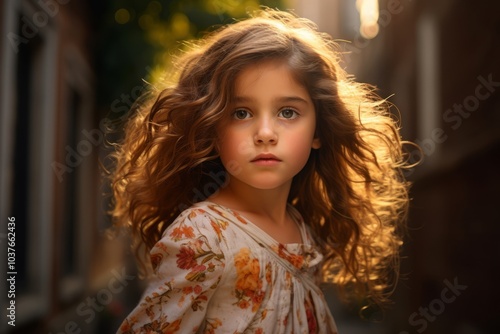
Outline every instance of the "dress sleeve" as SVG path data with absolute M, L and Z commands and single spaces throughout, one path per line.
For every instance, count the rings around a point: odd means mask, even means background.
M 221 235 L 216 222 L 199 210 L 189 210 L 181 215 L 165 232 L 162 238 L 152 249 L 150 253 L 154 272 L 154 276 L 136 308 L 131 313 L 124 321 L 117 333 L 178 333 L 196 333 L 203 324 L 206 312 L 207 304 L 214 293 L 221 279 L 225 267 L 224 256 L 221 250 Z

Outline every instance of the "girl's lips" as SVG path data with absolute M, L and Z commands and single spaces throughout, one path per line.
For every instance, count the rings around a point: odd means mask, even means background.
M 259 160 L 252 161 L 252 163 L 258 166 L 266 166 L 271 167 L 269 166 L 274 166 L 278 165 L 281 161 L 272 159 L 257 159 Z
M 278 164 L 282 161 L 281 160 L 272 154 L 260 154 L 250 161 L 251 162 L 261 166 L 273 166 Z
M 265 153 L 264 154 L 260 154 L 255 157 L 255 158 L 251 160 L 251 162 L 264 161 L 273 161 L 280 162 L 281 160 L 274 155 L 273 154 Z

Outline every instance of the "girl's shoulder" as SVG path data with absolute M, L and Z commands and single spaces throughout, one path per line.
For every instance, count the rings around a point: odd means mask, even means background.
M 230 220 L 233 216 L 235 212 L 230 212 L 229 210 L 214 203 L 206 201 L 202 201 L 194 204 L 188 208 L 182 211 L 174 221 L 171 225 L 181 224 L 185 224 L 187 221 L 194 225 L 200 225 L 213 224 L 211 223 L 222 219 L 226 220 Z
M 247 225 L 248 221 L 238 213 L 228 208 L 218 204 L 208 201 L 202 201 L 194 204 L 190 207 L 182 212 L 174 222 L 188 220 L 194 221 L 200 223 L 204 223 L 208 222 L 213 225 L 213 223 L 218 224 L 226 224 L 231 221 L 235 222 L 239 224 Z
M 181 212 L 171 225 L 164 232 L 163 236 L 176 241 L 184 239 L 195 239 L 204 236 L 219 243 L 225 239 L 225 233 L 229 224 L 229 220 L 224 218 L 225 214 L 222 212 L 218 213 L 216 208 L 208 202 L 203 202 L 195 204 Z

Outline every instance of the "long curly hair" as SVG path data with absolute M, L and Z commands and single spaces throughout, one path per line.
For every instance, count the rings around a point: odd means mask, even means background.
M 373 87 L 355 82 L 340 66 L 338 47 L 328 34 L 319 33 L 314 23 L 288 12 L 266 9 L 253 14 L 251 18 L 228 25 L 212 32 L 178 57 L 176 64 L 178 74 L 175 82 L 150 92 L 150 102 L 135 109 L 124 130 L 125 136 L 115 152 L 116 168 L 112 174 L 113 204 L 111 212 L 116 226 L 131 228 L 136 254 L 143 265 L 148 266 L 147 253 L 160 238 L 163 232 L 182 211 L 194 203 L 205 199 L 224 185 L 224 170 L 216 150 L 218 137 L 217 128 L 231 104 L 235 79 L 242 69 L 265 60 L 277 59 L 286 63 L 298 82 L 306 88 L 314 104 L 317 120 L 317 132 L 322 148 L 312 151 L 306 166 L 293 180 L 288 200 L 304 217 L 325 257 L 324 278 L 334 282 L 344 290 L 376 303 L 385 302 L 398 276 L 399 253 L 408 205 L 408 184 L 404 179 L 402 171 L 406 166 L 398 125 L 390 111 L 390 104 L 373 93 Z

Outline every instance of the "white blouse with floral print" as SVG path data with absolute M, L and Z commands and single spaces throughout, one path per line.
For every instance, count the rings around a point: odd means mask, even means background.
M 255 225 L 234 211 L 219 205 L 206 201 L 197 204 L 186 210 L 166 229 L 161 239 L 150 252 L 155 274 L 138 305 L 123 322 L 118 333 L 313 333 L 337 333 L 336 326 L 320 290 L 304 284 L 304 280 L 295 275 L 276 259 L 276 255 L 288 262 L 304 275 L 309 275 L 315 281 L 322 255 L 315 249 L 313 240 L 299 214 L 293 207 L 289 206 L 289 212 L 300 226 L 303 244 L 280 244 Z M 269 247 L 265 247 L 251 235 L 258 235 Z M 275 251 L 274 257 L 269 251 Z

